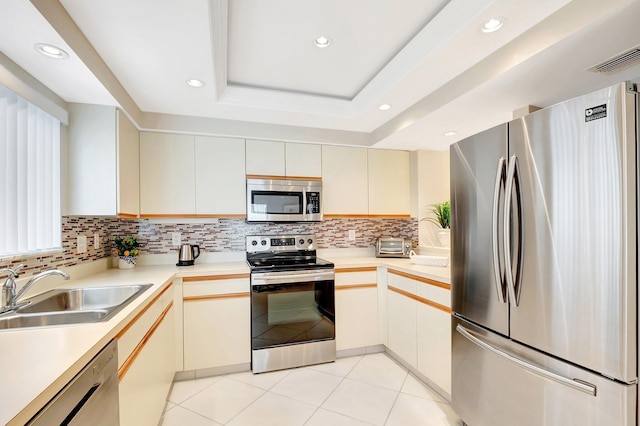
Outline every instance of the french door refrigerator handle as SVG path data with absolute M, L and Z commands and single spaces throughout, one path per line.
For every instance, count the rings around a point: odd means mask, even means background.
M 497 171 L 495 180 L 493 200 L 492 221 L 492 243 L 493 265 L 495 284 L 498 296 L 499 303 L 506 303 L 506 299 L 503 284 L 503 274 L 501 269 L 499 253 L 499 209 L 500 193 L 504 186 L 504 172 L 506 161 L 504 157 L 501 157 L 498 162 Z
M 510 214 L 514 181 L 517 181 L 517 188 L 518 192 L 520 183 L 518 161 L 517 157 L 514 154 L 509 161 L 505 187 L 504 219 L 503 238 L 505 273 L 509 300 L 512 306 L 517 307 L 519 303 L 519 287 L 516 293 L 516 279 L 513 274 L 513 268 L 511 256 L 511 236 L 510 227 L 511 223 Z M 522 213 L 520 196 L 518 193 L 518 230 L 519 234 L 518 243 L 518 270 L 517 274 L 518 282 L 521 278 L 522 262 Z
M 463 336 L 476 345 L 493 353 L 516 365 L 525 369 L 535 374 L 554 381 L 590 395 L 596 396 L 597 386 L 575 379 L 570 379 L 544 369 L 518 358 L 492 346 L 474 335 L 462 325 L 458 324 L 455 329 Z

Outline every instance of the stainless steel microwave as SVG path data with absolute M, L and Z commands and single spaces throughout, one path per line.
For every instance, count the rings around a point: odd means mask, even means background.
M 309 222 L 322 221 L 323 217 L 322 210 L 322 182 L 318 180 L 254 179 L 247 179 L 247 222 Z

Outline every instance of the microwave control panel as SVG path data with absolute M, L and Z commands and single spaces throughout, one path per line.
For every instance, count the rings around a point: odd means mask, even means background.
M 306 192 L 306 203 L 307 201 L 306 212 L 308 214 L 320 214 L 320 192 Z

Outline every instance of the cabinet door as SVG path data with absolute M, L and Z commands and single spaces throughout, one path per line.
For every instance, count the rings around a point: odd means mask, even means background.
M 316 144 L 285 143 L 285 153 L 286 177 L 315 177 L 320 178 L 322 175 L 321 163 L 322 165 L 322 157 L 321 146 Z
M 322 145 L 322 168 L 324 208 L 324 215 L 368 215 L 367 149 L 361 148 Z
M 151 327 L 141 341 L 144 345 L 127 360 L 126 367 L 120 367 L 119 377 L 120 425 L 125 426 L 150 425 L 157 424 L 163 412 L 166 399 L 173 380 L 175 369 L 175 321 L 173 305 L 170 304 L 157 319 L 158 322 Z M 162 307 L 163 301 L 157 301 L 153 308 Z M 124 337 L 128 337 L 129 331 Z
M 285 144 L 282 142 L 256 140 L 246 140 L 246 174 L 251 175 L 274 176 L 285 176 Z
M 369 192 L 368 209 L 370 215 L 410 215 L 410 156 L 408 151 L 399 151 L 368 149 L 368 170 L 369 174 L 368 185 Z
M 118 194 L 117 201 L 117 214 L 123 216 L 139 216 L 139 171 L 140 163 L 139 132 L 136 128 L 119 109 L 116 116 L 117 120 L 117 175 L 116 173 Z
M 451 395 L 451 315 L 443 311 L 428 305 L 417 302 L 417 349 L 418 353 L 417 366 L 418 370 L 445 392 Z
M 387 295 L 388 311 L 388 336 L 389 348 L 396 354 L 413 367 L 417 367 L 417 343 L 416 339 L 417 331 L 416 302 L 406 296 L 390 290 Z
M 142 132 L 140 136 L 140 205 L 141 215 L 195 215 L 195 179 L 194 156 L 194 137 L 186 135 L 151 133 Z
M 240 139 L 209 137 L 199 137 L 195 138 L 195 184 L 196 215 L 246 215 L 246 184 L 245 161 L 245 141 Z
M 115 215 L 117 194 L 116 185 L 116 107 L 96 105 L 69 103 L 68 152 L 68 183 L 69 193 L 67 214 L 74 215 Z
M 190 370 L 235 365 L 251 362 L 250 331 L 250 322 L 251 318 L 249 292 L 249 279 L 244 277 L 236 279 L 208 280 L 190 282 L 186 279 L 183 283 L 184 353 L 184 370 Z
M 379 331 L 378 297 L 376 268 L 363 268 L 363 272 L 344 272 L 336 271 L 336 346 L 337 350 L 351 349 L 377 345 L 382 343 Z

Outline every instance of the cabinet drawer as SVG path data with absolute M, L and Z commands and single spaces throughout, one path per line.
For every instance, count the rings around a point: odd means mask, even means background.
M 194 300 L 201 297 L 220 295 L 227 295 L 249 293 L 250 289 L 249 274 L 233 274 L 204 277 L 185 277 L 183 280 L 183 298 L 185 301 L 190 300 Z
M 376 285 L 377 279 L 376 267 L 363 267 L 361 268 L 336 268 L 335 281 L 336 287 L 363 284 L 372 284 Z

